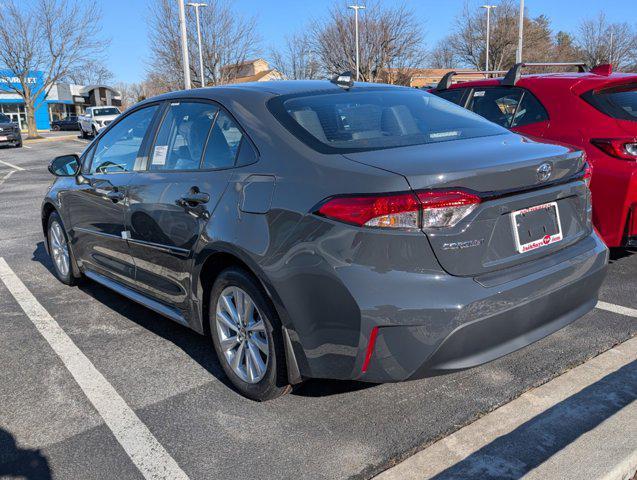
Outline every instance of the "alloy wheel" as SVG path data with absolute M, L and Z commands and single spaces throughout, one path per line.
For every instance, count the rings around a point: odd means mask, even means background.
M 216 307 L 216 325 L 219 342 L 225 360 L 236 375 L 245 382 L 253 384 L 259 382 L 266 373 L 270 348 L 264 320 L 261 313 L 248 293 L 236 286 L 229 286 L 222 291 L 218 299 Z
M 70 259 L 67 241 L 61 226 L 57 221 L 52 221 L 50 228 L 50 248 L 54 262 L 59 273 L 64 277 L 68 276 L 70 269 Z

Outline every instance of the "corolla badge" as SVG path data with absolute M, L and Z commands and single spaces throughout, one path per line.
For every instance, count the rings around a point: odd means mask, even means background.
M 547 163 L 544 163 L 538 167 L 537 172 L 537 177 L 540 182 L 545 182 L 549 180 L 551 176 L 552 172 L 552 168 L 551 164 Z

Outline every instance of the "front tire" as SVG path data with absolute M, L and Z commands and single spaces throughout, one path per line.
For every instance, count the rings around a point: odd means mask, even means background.
M 76 285 L 80 277 L 79 271 L 71 250 L 69 246 L 68 237 L 58 212 L 52 212 L 48 219 L 47 234 L 50 255 L 53 262 L 53 267 L 56 277 L 63 283 L 70 286 Z
M 215 350 L 224 371 L 237 390 L 246 397 L 259 401 L 271 400 L 289 392 L 292 388 L 288 383 L 280 321 L 269 299 L 257 281 L 243 269 L 232 267 L 220 273 L 211 290 L 209 310 L 209 324 Z

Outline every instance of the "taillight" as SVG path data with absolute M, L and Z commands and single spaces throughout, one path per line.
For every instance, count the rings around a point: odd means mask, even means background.
M 586 185 L 590 188 L 590 185 L 592 177 L 593 170 L 591 165 L 587 163 L 585 165 L 583 179 Z
M 480 197 L 474 194 L 460 190 L 438 190 L 413 193 L 386 195 L 334 197 L 326 202 L 318 209 L 317 214 L 328 218 L 359 226 L 383 228 L 394 228 L 415 230 L 422 228 L 441 228 L 454 226 L 473 211 L 481 201 Z
M 591 143 L 604 152 L 609 155 L 620 159 L 637 161 L 637 141 L 634 137 L 630 139 L 591 139 Z

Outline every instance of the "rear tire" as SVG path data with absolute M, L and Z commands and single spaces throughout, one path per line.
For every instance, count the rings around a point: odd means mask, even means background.
M 247 398 L 259 401 L 271 400 L 290 392 L 292 388 L 288 383 L 284 348 L 280 321 L 270 301 L 260 285 L 251 274 L 240 268 L 232 267 L 221 272 L 211 289 L 208 318 L 213 344 L 222 367 L 229 379 L 238 391 Z
M 92 130 L 92 138 L 96 138 L 98 134 L 98 133 L 95 127 L 93 125 Z
M 49 248 L 49 253 L 52 260 L 54 273 L 59 280 L 63 283 L 70 286 L 76 285 L 81 278 L 80 272 L 70 247 L 67 234 L 61 219 L 58 213 L 54 211 L 49 215 L 47 226 L 47 236 Z

